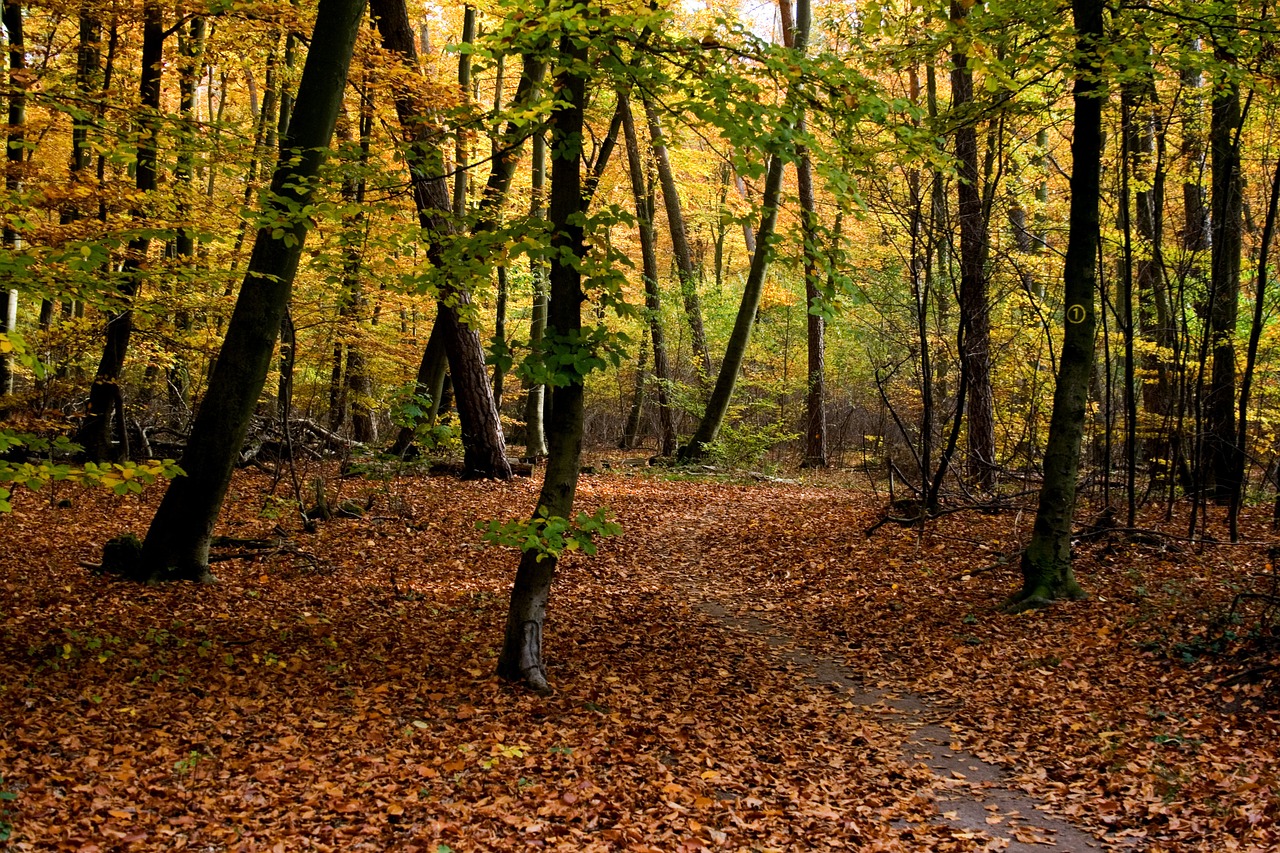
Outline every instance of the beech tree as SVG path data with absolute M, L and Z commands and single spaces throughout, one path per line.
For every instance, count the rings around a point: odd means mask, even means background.
M 318 171 L 327 154 L 341 105 L 355 43 L 364 16 L 365 0 L 320 0 L 314 29 L 287 133 L 280 139 L 280 155 L 244 279 L 217 361 L 180 463 L 187 475 L 172 481 L 152 521 L 134 575 L 145 580 L 212 580 L 207 564 L 210 538 L 254 409 L 263 388 L 309 226 L 309 214 Z
M 1096 271 L 1100 237 L 1100 176 L 1102 149 L 1102 109 L 1108 86 L 1102 76 L 1105 50 L 1104 4 L 1098 0 L 1072 0 L 1076 39 L 1069 233 L 1064 266 L 1064 333 L 1044 462 L 1044 478 L 1030 542 L 1021 559 L 1023 587 L 1006 605 L 1011 611 L 1038 606 L 1060 598 L 1080 598 L 1085 594 L 1073 576 L 1070 538 L 1076 501 L 1081 441 L 1094 352 Z

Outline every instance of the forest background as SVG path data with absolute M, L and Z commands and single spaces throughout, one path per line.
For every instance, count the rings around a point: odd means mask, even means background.
M 528 522 L 489 521 L 487 538 L 522 550 L 498 672 L 547 692 L 541 628 L 557 558 L 619 532 L 603 509 L 573 515 L 583 442 L 645 448 L 659 462 L 860 467 L 889 492 L 884 519 L 916 524 L 966 506 L 996 511 L 1038 493 L 1036 521 L 1009 612 L 1084 595 L 1070 568 L 1078 482 L 1105 508 L 1097 525 L 1133 532 L 1157 507 L 1193 541 L 1239 540 L 1242 508 L 1276 496 L 1274 294 L 1268 285 L 1280 176 L 1274 141 L 1275 34 L 1268 5 L 1052 3 L 746 7 L 572 4 L 411 9 L 397 1 L 189 6 L 29 3 L 5 2 L 7 135 L 0 319 L 0 509 L 11 510 L 16 490 L 71 479 L 130 494 L 161 477 L 172 479 L 145 538 L 109 542 L 102 566 L 140 580 L 208 579 L 212 534 L 235 467 L 255 464 L 292 481 L 292 496 L 273 509 L 308 527 L 332 513 L 324 479 L 303 484 L 289 462 L 311 454 L 341 456 L 344 472 L 401 471 L 419 453 L 458 458 L 465 477 L 509 479 L 508 443 L 547 468 Z

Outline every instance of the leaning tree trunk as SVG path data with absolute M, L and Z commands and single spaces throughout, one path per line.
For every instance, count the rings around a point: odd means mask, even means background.
M 138 577 L 147 580 L 212 580 L 207 564 L 210 537 L 265 380 L 310 222 L 305 212 L 311 202 L 317 176 L 330 143 L 342 99 L 357 34 L 364 19 L 364 0 L 320 0 L 314 31 L 299 86 L 295 112 L 281 146 L 263 220 L 286 225 L 258 230 L 246 274 L 205 396 L 199 408 L 181 464 L 187 475 L 172 481 L 153 520 L 142 549 Z
M 1070 541 L 1087 395 L 1094 354 L 1096 269 L 1100 237 L 1099 212 L 1102 141 L 1101 107 L 1107 90 L 1101 78 L 1104 0 L 1073 0 L 1077 50 L 1070 190 L 1069 234 L 1064 265 L 1065 329 L 1044 462 L 1044 477 L 1030 543 L 1021 560 L 1023 587 L 1005 606 L 1012 611 L 1039 606 L 1061 597 L 1078 598 L 1085 595 L 1073 576 Z
M 769 163 L 764 185 L 760 226 L 755 236 L 755 246 L 738 313 L 715 384 L 698 427 L 690 441 L 679 450 L 679 459 L 685 463 L 705 456 L 716 439 L 724 422 L 752 333 L 765 281 L 772 238 L 776 224 L 781 191 L 784 162 L 780 152 L 775 152 Z M 803 24 L 803 31 L 797 29 L 794 41 L 796 52 L 802 56 L 807 46 L 810 16 L 806 0 L 799 0 L 801 10 L 796 17 L 797 24 Z M 794 107 L 800 93 L 794 87 L 787 93 L 787 99 Z
M 586 254 L 582 217 L 584 210 L 580 161 L 586 94 L 587 49 L 584 44 L 576 44 L 567 36 L 561 36 L 560 49 L 566 68 L 556 80 L 559 95 L 551 115 L 551 186 L 548 215 L 551 238 L 549 281 L 550 295 L 547 337 L 563 340 L 577 337 L 581 331 L 581 306 L 584 299 L 579 265 Z M 550 588 L 557 562 L 556 557 L 531 550 L 523 552 L 513 585 L 504 640 L 497 671 L 504 679 L 519 681 L 540 692 L 549 692 L 542 652 L 543 627 Z M 581 375 L 571 369 L 564 382 L 553 387 L 548 463 L 535 517 L 571 517 L 579 472 L 583 431 L 583 387 Z
M 462 434 L 466 476 L 508 479 L 512 476 L 498 412 L 490 388 L 480 335 L 459 316 L 471 304 L 470 294 L 463 288 L 441 294 L 436 322 L 441 328 L 450 368 Z M 405 154 L 411 175 L 415 203 L 423 230 L 429 235 L 448 235 L 454 233 L 451 192 L 443 172 L 439 141 L 431 138 L 430 124 L 422 119 L 429 111 L 405 88 L 395 94 L 396 113 L 410 142 Z M 417 69 L 417 54 L 404 0 L 371 0 L 384 48 L 401 56 L 406 68 Z M 443 264 L 441 240 L 432 238 L 427 248 L 428 260 L 438 268 Z
M 124 307 L 110 316 L 106 328 L 104 349 L 90 389 L 86 415 L 76 438 L 88 458 L 99 462 L 112 457 L 111 426 L 113 411 L 118 418 L 122 433 L 125 425 L 122 395 L 119 384 L 133 327 L 132 301 L 140 288 L 151 238 L 147 236 L 138 236 L 130 241 L 122 270 L 121 282 L 117 292 Z M 138 140 L 135 169 L 135 186 L 139 195 L 145 197 L 157 189 L 157 162 L 164 34 L 161 7 L 152 1 L 145 4 L 141 64 L 140 95 L 141 109 L 139 119 L 143 131 Z M 131 213 L 135 219 L 142 220 L 147 216 L 146 210 L 136 209 Z
M 703 383 L 710 377 L 712 370 L 697 287 L 697 280 L 679 195 L 658 114 L 650 101 L 645 99 L 644 106 L 646 111 L 653 155 L 657 167 L 663 200 L 667 216 L 682 294 L 692 334 L 692 346 Z
M 645 292 L 645 308 L 651 336 L 654 356 L 654 374 L 657 384 L 661 455 L 670 456 L 675 452 L 677 439 L 672 408 L 669 397 L 670 371 L 664 331 L 661 320 L 661 300 L 654 230 L 652 196 L 646 190 L 644 172 L 634 119 L 626 93 L 619 93 L 619 104 L 627 146 L 628 162 L 638 226 L 642 258 L 642 270 Z

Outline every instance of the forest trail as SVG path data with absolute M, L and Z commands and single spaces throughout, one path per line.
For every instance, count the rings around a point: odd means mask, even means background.
M 1265 548 L 1231 550 L 1234 566 L 1153 543 L 1090 542 L 1077 560 L 1091 599 L 1009 618 L 997 610 L 1017 574 L 995 559 L 1017 545 L 1030 521 L 1017 513 L 947 515 L 920 532 L 888 525 L 867 539 L 878 503 L 867 491 L 840 485 L 680 482 L 650 473 L 583 476 L 580 509 L 611 508 L 622 529 L 593 555 L 565 554 L 550 601 L 544 649 L 554 696 L 536 696 L 494 676 L 515 552 L 482 544 L 476 523 L 527 516 L 537 497 L 537 480 L 461 482 L 445 477 L 334 481 L 331 497 L 374 507 L 365 518 L 333 518 L 311 533 L 287 528 L 265 474 L 238 473 L 220 532 L 246 541 L 286 534 L 289 547 L 217 562 L 218 584 L 140 587 L 84 571 L 111 535 L 146 528 L 159 492 L 121 499 L 67 485 L 46 496 L 25 493 L 1 520 L 0 647 L 0 821 L 14 851 L 94 853 L 187 849 L 251 853 L 274 849 L 434 853 L 547 849 L 569 853 L 836 850 L 905 853 L 1278 850 L 1280 712 L 1267 702 L 1265 683 L 1238 684 L 1239 659 L 1173 657 L 1160 643 L 1194 649 L 1194 613 L 1219 611 Z M 1270 519 L 1251 519 L 1255 539 Z
M 924 794 L 937 806 L 936 823 L 948 826 L 959 838 L 987 839 L 980 849 L 1024 853 L 1084 853 L 1092 850 L 1132 850 L 1132 843 L 1102 841 L 1077 826 L 1050 813 L 1042 802 L 1015 786 L 1004 769 L 960 747 L 947 726 L 948 711 L 922 695 L 868 685 L 847 661 L 831 656 L 829 651 L 810 649 L 789 636 L 785 626 L 757 615 L 774 609 L 767 599 L 736 581 L 732 572 L 719 571 L 704 559 L 704 541 L 716 535 L 731 515 L 728 505 L 708 505 L 699 517 L 677 519 L 654 540 L 663 543 L 665 574 L 677 594 L 687 595 L 698 611 L 713 620 L 711 628 L 737 632 L 757 639 L 786 669 L 795 669 L 805 683 L 853 704 L 900 734 L 902 759 L 910 764 L 926 767 L 933 778 Z

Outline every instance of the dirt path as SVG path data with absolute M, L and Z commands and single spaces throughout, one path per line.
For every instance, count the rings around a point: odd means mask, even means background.
M 822 650 L 808 649 L 794 640 L 782 626 L 754 615 L 752 604 L 762 604 L 758 591 L 744 589 L 732 576 L 707 572 L 701 559 L 706 541 L 715 534 L 729 510 L 713 506 L 704 510 L 700 518 L 678 519 L 660 540 L 685 558 L 668 564 L 667 572 L 674 589 L 683 590 L 694 606 L 724 630 L 740 632 L 762 639 L 776 658 L 811 684 L 825 686 L 901 733 L 901 753 L 907 763 L 927 766 L 936 782 L 924 793 L 936 804 L 939 824 L 949 824 L 960 838 L 969 832 L 982 849 L 1012 853 L 1086 853 L 1091 850 L 1130 850 L 1122 840 L 1103 841 L 1049 812 L 1032 796 L 1015 785 L 1003 769 L 959 747 L 945 724 L 949 712 L 925 697 L 905 692 L 894 692 L 867 685 L 852 666 Z

